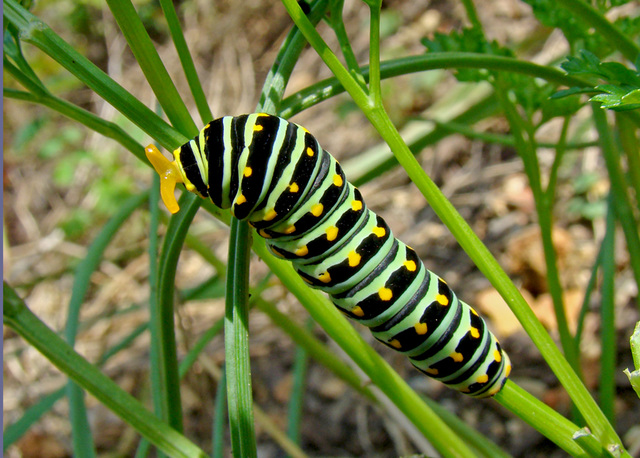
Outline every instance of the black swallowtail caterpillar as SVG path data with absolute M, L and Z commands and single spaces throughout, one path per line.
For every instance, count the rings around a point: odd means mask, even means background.
M 266 241 L 273 255 L 290 260 L 296 271 L 308 284 L 329 294 L 334 304 L 346 315 L 370 328 L 375 338 L 384 344 L 406 355 L 417 369 L 455 389 L 475 397 L 490 397 L 500 390 L 510 372 L 509 358 L 474 309 L 458 299 L 444 281 L 426 269 L 414 250 L 395 238 L 385 221 L 367 208 L 359 191 L 347 181 L 339 164 L 305 128 L 272 115 L 256 113 L 234 117 L 228 116 L 213 120 L 193 139 L 174 151 L 174 161 L 170 162 L 151 144 L 146 150 L 147 156 L 162 179 L 161 196 L 168 209 L 174 213 L 179 209 L 174 193 L 176 183 L 184 183 L 187 190 L 212 201 L 218 208 L 229 208 L 236 218 L 248 221 Z

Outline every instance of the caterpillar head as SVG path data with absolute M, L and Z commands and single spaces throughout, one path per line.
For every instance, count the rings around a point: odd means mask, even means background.
M 170 162 L 155 146 L 151 144 L 144 149 L 147 157 L 160 177 L 161 181 L 161 197 L 164 204 L 171 213 L 175 213 L 179 211 L 179 206 L 174 194 L 174 191 L 177 183 L 185 183 L 184 178 L 177 161 Z

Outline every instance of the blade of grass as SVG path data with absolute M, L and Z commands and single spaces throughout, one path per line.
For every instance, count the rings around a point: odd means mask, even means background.
M 153 415 L 135 398 L 120 388 L 117 384 L 100 372 L 97 368 L 75 352 L 73 348 L 58 336 L 37 317 L 31 312 L 19 296 L 5 282 L 3 286 L 3 319 L 5 324 L 13 329 L 61 371 L 149 440 L 161 450 L 173 457 L 198 458 L 207 456 L 197 446 Z
M 132 3 L 128 0 L 106 0 L 107 3 L 139 65 L 164 111 L 174 127 L 189 137 L 195 136 L 198 130 L 159 56 Z

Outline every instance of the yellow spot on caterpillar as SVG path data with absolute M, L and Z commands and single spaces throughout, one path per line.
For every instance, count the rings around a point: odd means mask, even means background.
M 359 254 L 355 251 L 351 251 L 348 256 L 348 260 L 350 268 L 351 267 L 355 267 L 360 264 L 361 259 L 361 255 Z
M 478 376 L 476 380 L 477 383 L 481 383 L 483 384 L 487 382 L 488 380 L 488 376 L 487 374 L 483 374 L 483 375 Z
M 381 300 L 384 301 L 388 301 L 392 299 L 393 295 L 393 293 L 391 289 L 384 287 L 383 287 L 378 290 L 378 294 Z
M 355 200 L 351 202 L 351 206 L 353 211 L 358 211 L 362 209 L 362 201 L 356 200 Z
M 240 194 L 236 199 L 235 204 L 238 205 L 239 205 L 246 202 L 247 201 L 246 197 L 242 194 Z
M 454 352 L 449 356 L 456 362 L 462 362 L 464 358 L 462 354 L 458 352 Z
M 415 262 L 410 260 L 409 261 L 405 261 L 403 264 L 406 268 L 408 271 L 413 272 L 417 269 L 417 266 Z
M 314 205 L 313 206 L 310 211 L 313 216 L 318 217 L 321 215 L 322 215 L 323 209 L 323 204 L 319 203 L 318 203 Z
M 497 362 L 501 362 L 502 358 L 502 355 L 500 351 L 496 349 L 495 351 L 494 349 L 494 360 Z
M 464 387 L 459 389 L 459 391 L 462 393 L 468 393 L 470 392 L 470 388 L 468 387 Z
M 296 229 L 294 225 L 291 225 L 285 229 L 284 233 L 288 235 L 294 233 Z
M 289 192 L 292 193 L 296 193 L 299 191 L 299 187 L 296 182 L 289 184 Z
M 478 329 L 475 327 L 471 327 L 470 329 L 470 333 L 473 338 L 479 338 L 480 334 Z
M 511 364 L 509 364 L 506 366 L 505 375 L 507 378 L 510 374 L 511 370 L 512 367 Z
M 424 371 L 427 373 L 433 376 L 438 375 L 439 372 L 438 369 L 430 368 L 428 368 Z
M 472 313 L 476 316 L 478 316 L 478 314 L 473 307 L 469 307 L 469 308 L 471 312 Z
M 386 235 L 386 231 L 384 228 L 380 227 L 374 227 L 372 231 L 374 234 L 380 238 L 384 237 Z
M 414 326 L 415 329 L 417 334 L 419 335 L 423 335 L 427 333 L 427 324 L 418 322 Z
M 329 226 L 326 230 L 327 237 L 327 241 L 331 242 L 335 240 L 337 238 L 338 232 L 338 228 L 335 226 Z
M 359 317 L 363 317 L 364 316 L 364 312 L 362 308 L 360 306 L 356 306 L 351 312 L 355 315 Z
M 271 237 L 264 229 L 260 229 L 258 232 L 260 236 L 261 236 L 266 239 L 270 239 Z
M 445 295 L 439 294 L 436 297 L 436 301 L 442 305 L 445 306 L 449 305 L 449 301 L 447 297 Z
M 325 272 L 319 275 L 319 280 L 325 284 L 330 282 L 331 281 L 331 277 L 329 273 L 325 271 Z
M 390 342 L 389 343 L 390 345 L 397 349 L 400 349 L 401 347 L 401 343 L 396 339 L 394 339 Z
M 250 177 L 252 175 L 252 171 L 251 167 L 246 166 L 243 172 L 244 177 Z
M 304 256 L 308 254 L 308 249 L 307 245 L 304 245 L 295 250 L 294 254 L 295 254 L 298 256 Z
M 263 218 L 264 221 L 270 221 L 274 219 L 277 215 L 277 212 L 273 209 L 272 209 L 268 211 Z
M 310 284 L 314 283 L 309 279 L 305 277 L 301 277 L 303 280 L 309 284 Z
M 310 134 L 310 133 L 306 128 L 302 126 L 297 126 L 301 129 L 305 132 L 305 133 Z
M 343 181 L 342 177 L 338 174 L 335 174 L 333 178 L 333 184 L 338 187 L 342 186 L 343 185 Z
M 255 126 L 254 124 L 253 130 L 256 131 L 261 131 L 263 130 L 263 126 L 261 125 L 256 124 Z
M 313 157 L 315 153 L 311 147 L 307 147 L 307 148 L 306 152 L 309 157 Z

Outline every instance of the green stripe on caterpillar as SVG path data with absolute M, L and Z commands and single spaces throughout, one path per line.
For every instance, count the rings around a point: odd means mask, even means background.
M 184 183 L 187 190 L 210 200 L 221 209 L 229 208 L 236 218 L 248 221 L 266 241 L 274 256 L 289 260 L 301 278 L 311 286 L 327 293 L 341 312 L 369 328 L 378 341 L 406 355 L 418 370 L 452 388 L 475 397 L 489 397 L 498 392 L 504 384 L 511 368 L 508 356 L 474 309 L 458 299 L 444 281 L 426 269 L 414 250 L 395 238 L 385 221 L 367 208 L 359 191 L 348 182 L 339 164 L 305 128 L 272 115 L 255 113 L 235 117 L 227 116 L 212 121 L 193 139 L 174 151 L 174 161 L 170 162 L 151 144 L 146 150 L 147 156 L 161 177 L 161 196 L 168 209 L 174 214 L 179 208 L 173 192 L 177 183 Z

